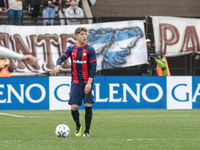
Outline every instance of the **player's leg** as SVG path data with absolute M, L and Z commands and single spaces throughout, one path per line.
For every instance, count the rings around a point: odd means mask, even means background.
M 85 130 L 83 136 L 89 136 L 89 132 L 91 124 L 92 118 L 92 105 L 94 102 L 94 87 L 92 82 L 91 91 L 87 94 L 84 93 L 84 97 L 83 97 L 85 105 Z
M 85 106 L 85 130 L 83 136 L 89 136 L 89 131 L 92 119 L 92 103 L 86 103 Z
M 82 125 L 80 123 L 79 116 L 78 105 L 76 105 L 72 104 L 71 107 L 71 114 L 76 124 L 76 129 L 75 136 L 81 136 L 82 134 Z
M 79 119 L 79 115 L 78 106 L 82 105 L 82 90 L 81 85 L 73 83 L 71 83 L 70 92 L 70 99 L 68 104 L 71 105 L 71 114 L 76 124 L 76 129 L 75 136 L 80 136 L 82 135 L 81 131 L 82 133 L 82 127 Z

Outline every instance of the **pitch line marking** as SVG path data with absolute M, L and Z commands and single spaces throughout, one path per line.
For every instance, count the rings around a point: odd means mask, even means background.
M 117 118 L 130 117 L 187 117 L 191 115 L 129 115 L 115 116 L 101 116 L 95 115 L 97 116 L 92 116 L 96 118 L 101 117 L 106 117 L 104 118 L 108 117 L 112 117 L 113 119 L 113 117 Z
M 194 139 L 181 139 L 183 138 L 177 139 L 107 139 L 103 140 L 99 139 L 88 140 L 82 139 L 84 140 L 68 140 L 67 138 L 64 140 L 60 140 L 60 142 L 64 142 L 68 141 L 73 142 L 86 142 L 84 141 L 91 142 L 95 142 L 93 141 L 98 142 L 121 142 L 119 141 L 126 142 L 141 141 L 159 141 L 157 140 L 161 141 L 159 140 L 166 141 L 200 141 L 200 138 Z M 43 143 L 50 143 L 59 142 L 56 140 L 44 140 L 38 141 L 32 140 L 28 142 L 34 143 L 38 142 L 38 143 L 42 142 Z M 26 142 L 28 141 L 14 140 L 3 140 L 5 141 L 0 141 L 0 143 L 17 143 Z
M 22 118 L 26 118 L 24 117 L 29 118 L 56 118 L 54 117 L 50 117 L 36 116 L 24 116 L 12 114 L 4 113 L 0 113 L 0 115 L 8 116 Z
M 0 115 L 11 116 L 12 117 L 25 118 L 23 117 L 32 118 L 56 118 L 54 117 L 50 117 L 36 116 L 24 116 L 12 114 L 4 113 L 0 113 Z M 190 116 L 188 115 L 151 115 L 149 116 L 158 117 L 174 117 L 181 116 L 179 117 L 183 116 L 181 117 Z M 117 118 L 120 117 L 118 118 L 123 117 L 127 117 L 128 116 L 129 117 L 145 117 L 148 115 L 128 115 L 126 116 L 106 116 L 107 117 L 115 117 Z M 93 116 L 96 118 L 97 118 L 102 116 Z M 106 117 L 104 116 L 103 116 L 101 117 Z
M 26 116 L 15 115 L 13 114 L 2 113 L 0 113 L 0 115 L 10 116 L 15 117 L 20 117 L 21 118 Z

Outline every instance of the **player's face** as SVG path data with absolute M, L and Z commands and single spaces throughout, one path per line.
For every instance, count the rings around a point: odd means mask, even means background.
M 87 32 L 83 31 L 80 32 L 80 33 L 76 35 L 77 39 L 77 42 L 81 44 L 85 44 L 87 39 Z

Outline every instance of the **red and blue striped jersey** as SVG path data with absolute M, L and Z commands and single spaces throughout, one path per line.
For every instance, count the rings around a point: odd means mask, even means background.
M 61 65 L 63 61 L 64 61 L 69 57 L 71 57 L 71 66 L 72 82 L 75 83 L 79 83 L 80 80 L 84 80 L 85 85 L 86 84 L 88 80 L 89 77 L 94 78 L 96 71 L 96 67 L 97 63 L 96 54 L 94 48 L 90 46 L 86 43 L 84 46 L 80 47 L 77 46 L 77 44 L 72 46 L 72 45 L 67 48 L 63 54 L 59 57 L 57 61 L 57 65 Z

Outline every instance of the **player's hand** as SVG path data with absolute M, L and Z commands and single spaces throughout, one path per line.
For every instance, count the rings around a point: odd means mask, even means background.
M 157 61 L 157 59 L 158 58 L 154 57 L 155 61 Z
M 27 54 L 28 55 L 24 55 L 22 58 L 22 60 L 23 62 L 28 64 L 32 66 L 36 65 L 38 58 L 34 57 L 33 55 Z
M 87 83 L 84 89 L 85 94 L 88 94 L 90 92 L 91 88 L 91 83 Z
M 50 67 L 52 68 L 49 72 L 50 75 L 57 75 L 59 72 L 61 67 L 62 66 L 58 65 L 54 68 L 55 67 Z

